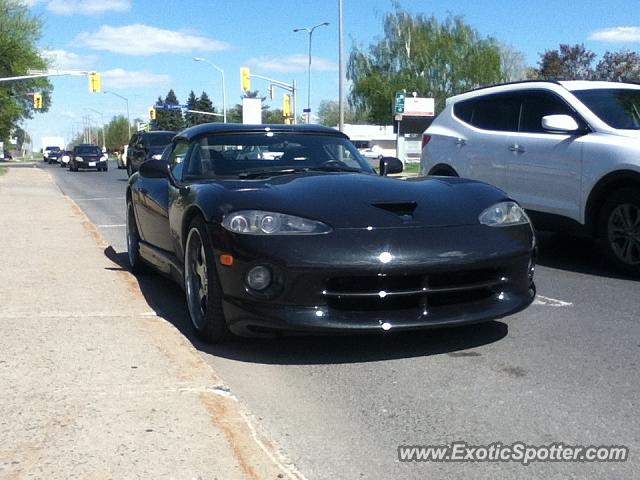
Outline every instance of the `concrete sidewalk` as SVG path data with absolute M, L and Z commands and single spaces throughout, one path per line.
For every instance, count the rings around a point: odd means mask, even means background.
M 137 287 L 136 279 L 106 258 L 100 235 L 74 203 L 64 197 L 45 171 L 35 168 L 14 168 L 0 178 L 0 439 L 0 478 L 86 479 L 93 478 L 258 479 L 300 478 L 253 428 L 238 403 L 190 343 L 171 325 L 151 312 Z

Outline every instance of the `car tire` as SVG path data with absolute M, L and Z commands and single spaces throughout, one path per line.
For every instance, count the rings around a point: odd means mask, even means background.
M 599 239 L 607 257 L 620 272 L 636 277 L 640 277 L 640 188 L 625 188 L 616 192 L 608 198 L 601 209 L 598 226 Z
M 126 229 L 127 251 L 131 274 L 138 275 L 147 272 L 147 268 L 140 256 L 140 239 L 132 201 L 127 201 L 126 224 Z
M 199 337 L 209 343 L 219 343 L 228 338 L 230 334 L 222 306 L 222 292 L 213 256 L 213 247 L 211 241 L 206 233 L 206 228 L 202 217 L 196 217 L 190 224 L 185 245 L 184 260 L 184 279 L 186 296 L 189 313 L 192 323 Z

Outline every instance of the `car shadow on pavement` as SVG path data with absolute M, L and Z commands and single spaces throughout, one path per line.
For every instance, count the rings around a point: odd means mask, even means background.
M 508 335 L 508 325 L 500 320 L 458 327 L 367 335 L 329 335 L 313 336 L 289 335 L 266 339 L 233 337 L 224 343 L 215 345 L 206 344 L 197 338 L 192 327 L 182 289 L 170 280 L 152 273 L 136 276 L 141 291 L 150 308 L 160 317 L 170 322 L 200 351 L 216 356 L 250 363 L 294 365 L 358 363 L 436 355 L 464 351 L 496 342 Z M 104 250 L 106 256 L 124 270 L 129 270 L 127 253 L 116 253 L 112 246 Z
M 590 239 L 558 233 L 537 231 L 536 234 L 539 248 L 538 255 L 538 264 L 547 267 L 578 273 L 618 279 L 631 279 L 616 272 L 600 249 L 596 242 Z

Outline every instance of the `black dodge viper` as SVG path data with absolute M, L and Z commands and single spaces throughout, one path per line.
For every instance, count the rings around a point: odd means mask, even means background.
M 283 332 L 315 333 L 378 332 L 435 327 L 486 321 L 509 315 L 526 308 L 534 299 L 535 237 L 525 212 L 501 190 L 480 182 L 446 177 L 405 178 L 386 175 L 402 172 L 402 163 L 394 157 L 383 157 L 376 172 L 345 135 L 333 129 L 317 126 L 204 124 L 178 133 L 159 160 L 147 160 L 129 180 L 127 195 L 127 240 L 129 261 L 134 272 L 150 268 L 173 278 L 184 288 L 191 320 L 200 337 L 214 343 L 231 335 L 271 336 Z

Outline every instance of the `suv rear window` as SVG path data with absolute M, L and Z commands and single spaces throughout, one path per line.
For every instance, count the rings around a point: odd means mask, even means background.
M 513 95 L 494 95 L 485 97 L 463 101 L 454 105 L 454 115 L 461 120 L 474 126 L 481 129 L 497 131 L 517 131 L 520 111 L 520 99 Z

